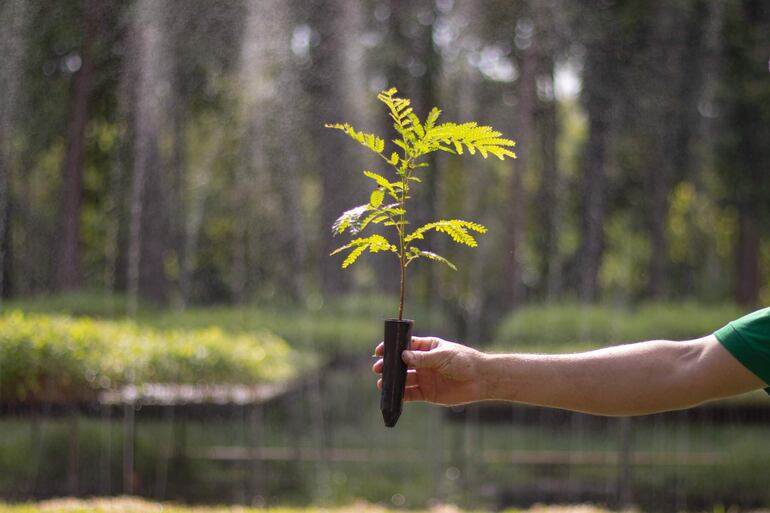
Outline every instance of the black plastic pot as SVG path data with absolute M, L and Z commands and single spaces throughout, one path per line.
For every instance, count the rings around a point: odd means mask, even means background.
M 381 409 L 385 425 L 389 427 L 394 427 L 400 417 L 406 380 L 407 368 L 401 357 L 402 352 L 410 348 L 413 320 L 405 320 L 389 319 L 384 321 L 384 353 L 383 360 L 384 364 L 382 376 L 383 384 L 381 394 Z

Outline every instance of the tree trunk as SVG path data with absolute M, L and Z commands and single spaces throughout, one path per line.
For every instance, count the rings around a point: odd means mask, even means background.
M 162 305 L 168 301 L 168 287 L 169 283 L 165 267 L 165 259 L 172 242 L 169 238 L 168 209 L 166 204 L 167 196 L 163 193 L 166 189 L 164 183 L 164 172 L 167 168 L 167 163 L 162 160 L 157 143 L 150 143 L 144 189 L 144 202 L 142 220 L 142 250 L 139 289 L 141 297 Z
M 760 285 L 760 237 L 756 209 L 746 205 L 741 205 L 738 210 L 738 235 L 736 243 L 736 272 L 735 299 L 739 304 L 748 308 L 752 308 L 758 305 Z
M 594 105 L 599 102 L 589 101 L 589 135 L 584 160 L 583 189 L 582 242 L 579 259 L 580 269 L 578 288 L 579 298 L 584 302 L 594 302 L 598 295 L 598 275 L 604 248 L 604 236 L 603 232 L 606 212 L 607 179 L 604 167 L 605 163 L 607 124 L 605 105 Z
M 13 267 L 13 258 L 11 258 L 13 245 L 12 235 L 9 226 L 12 217 L 11 210 L 11 204 L 5 199 L 0 199 L 0 230 L 1 239 L 0 240 L 0 306 L 2 306 L 3 299 L 14 295 L 15 291 L 15 284 L 12 280 L 14 276 Z
M 175 93 L 175 98 L 171 107 L 172 111 L 173 150 L 168 167 L 171 175 L 165 188 L 167 200 L 166 210 L 168 218 L 168 253 L 174 264 L 170 278 L 172 303 L 178 308 L 183 304 L 181 289 L 181 264 L 184 252 L 184 203 L 183 199 L 185 167 L 185 130 L 188 120 L 186 114 L 187 105 L 185 88 L 177 85 Z M 177 73 L 174 79 L 176 83 L 181 80 Z
M 581 232 L 582 239 L 577 256 L 578 269 L 577 284 L 578 296 L 582 302 L 592 302 L 597 300 L 599 292 L 598 277 L 605 245 L 604 226 L 606 217 L 608 180 L 606 171 L 607 149 L 614 88 L 617 87 L 616 68 L 619 64 L 613 56 L 616 39 L 604 25 L 609 18 L 606 13 L 596 12 L 590 20 L 585 62 L 582 94 L 588 119 L 588 136 L 583 158 Z
M 530 154 L 534 149 L 535 132 L 534 128 L 537 97 L 536 81 L 537 69 L 538 36 L 536 27 L 529 35 L 529 46 L 520 48 L 519 58 L 520 74 L 518 81 L 518 106 L 515 113 L 516 117 L 514 138 L 517 144 L 517 159 L 511 163 L 513 171 L 511 180 L 509 210 L 505 214 L 508 219 L 508 238 L 506 242 L 504 285 L 505 303 L 507 307 L 514 308 L 520 305 L 524 299 L 525 291 L 522 275 L 522 257 L 525 245 L 527 200 L 523 177 L 527 170 Z
M 247 267 L 248 253 L 247 249 L 248 243 L 248 226 L 244 219 L 237 221 L 234 229 L 233 240 L 232 269 L 231 288 L 235 304 L 241 304 L 246 301 Z M 234 202 L 237 205 L 242 204 L 243 200 L 236 198 Z M 234 211 L 233 215 L 238 215 Z
M 104 251 L 105 257 L 104 281 L 109 294 L 126 287 L 125 260 L 123 256 L 121 240 L 125 238 L 125 218 L 127 207 L 128 188 L 126 181 L 126 170 L 131 144 L 128 124 L 133 86 L 129 73 L 123 73 L 117 91 L 117 104 L 114 122 L 119 126 L 116 143 L 110 158 L 109 182 L 106 209 L 107 222 Z
M 296 152 L 272 151 L 286 141 L 296 139 L 302 130 L 286 135 L 296 105 L 287 105 L 297 97 L 290 91 L 295 85 L 283 83 L 290 74 L 284 48 L 278 43 L 286 30 L 289 6 L 279 0 L 248 3 L 244 33 L 241 44 L 239 67 L 240 102 L 236 113 L 240 140 L 239 156 L 236 165 L 232 201 L 236 223 L 233 242 L 231 288 L 236 303 L 247 299 L 250 283 L 260 283 L 264 289 L 275 287 L 291 297 L 297 297 L 299 285 L 291 276 L 292 266 L 298 259 L 292 231 L 301 215 L 300 193 L 295 174 L 299 172 Z M 272 119 L 282 119 L 282 123 L 271 123 Z M 292 191 L 294 197 L 288 197 L 288 190 Z M 284 257 L 286 252 L 291 252 L 288 259 Z M 289 164 L 293 169 L 285 170 Z
M 329 234 L 331 225 L 342 211 L 354 206 L 355 201 L 351 199 L 351 178 L 357 170 L 350 168 L 351 160 L 350 141 L 345 139 L 337 132 L 324 128 L 323 124 L 347 119 L 344 98 L 348 91 L 339 88 L 343 66 L 340 57 L 343 53 L 347 31 L 343 23 L 347 6 L 340 0 L 328 2 L 314 2 L 311 22 L 319 37 L 319 43 L 313 52 L 313 71 L 307 78 L 307 91 L 315 111 L 312 117 L 314 140 L 318 143 L 315 149 L 321 181 L 321 204 L 318 230 L 323 234 Z M 327 235 L 322 240 L 321 284 L 324 295 L 334 296 L 349 290 L 351 284 L 350 273 L 341 270 L 339 259 L 326 257 L 337 246 L 338 241 Z
M 415 98 L 415 109 L 421 119 L 425 117 L 431 108 L 438 105 L 436 84 L 440 71 L 440 58 L 433 44 L 434 25 L 432 23 L 421 27 L 421 31 L 415 43 L 417 58 L 425 67 L 425 71 L 418 81 L 418 89 Z M 423 183 L 418 192 L 415 225 L 418 226 L 436 219 L 436 213 L 438 197 L 439 162 L 435 153 L 427 156 L 425 161 L 428 165 L 422 177 Z M 421 272 L 421 298 L 426 304 L 430 304 L 432 299 L 436 294 L 435 285 L 438 281 L 439 266 L 433 265 Z M 434 1 L 424 1 L 420 8 L 431 11 L 434 20 L 436 16 Z
M 484 289 L 486 275 L 490 266 L 490 254 L 494 246 L 489 239 L 480 243 L 478 248 L 473 249 L 474 254 L 468 255 L 468 279 L 469 283 L 463 303 L 463 311 L 465 318 L 463 339 L 474 345 L 481 344 L 490 334 L 486 321 L 489 315 L 489 295 Z M 491 164 L 478 162 L 473 164 L 474 172 L 465 176 L 466 206 L 467 218 L 480 221 L 484 225 L 491 228 L 495 222 L 496 212 L 487 207 L 487 199 L 490 195 L 490 185 L 494 174 Z M 473 119 L 473 111 L 478 109 L 478 98 L 484 98 L 483 91 L 484 83 L 468 77 L 458 86 L 462 95 L 458 101 L 463 119 Z
M 299 155 L 294 152 L 289 152 L 283 161 L 282 179 L 279 183 L 280 192 L 283 199 L 286 228 L 284 237 L 285 241 L 283 245 L 287 251 L 290 262 L 286 284 L 292 300 L 299 303 L 303 301 L 307 295 L 306 284 L 307 242 L 305 234 L 302 201 L 302 180 Z M 299 125 L 296 119 L 287 119 L 289 127 L 284 134 L 288 138 L 289 134 L 296 133 Z M 289 81 L 284 86 L 291 91 L 293 81 Z M 297 96 L 287 94 L 288 99 L 298 100 Z M 290 105 L 285 105 L 286 112 L 291 112 Z M 288 114 L 288 117 L 293 118 L 294 114 Z
M 559 168 L 557 153 L 558 130 L 557 109 L 556 98 L 541 102 L 539 112 L 539 137 L 542 165 L 542 178 L 540 195 L 543 241 L 542 245 L 543 251 L 542 255 L 544 264 L 543 277 L 544 295 L 547 300 L 554 300 L 558 298 L 563 286 L 562 271 L 562 259 L 560 249 L 560 240 L 563 210 L 563 181 Z M 543 72 L 553 80 L 553 59 L 549 56 L 543 60 Z
M 288 253 L 290 265 L 282 278 L 292 300 L 300 304 L 308 298 L 308 237 L 306 233 L 306 221 L 303 214 L 303 157 L 297 152 L 273 151 L 272 155 L 275 167 L 282 178 L 276 183 L 283 207 L 280 217 L 286 225 L 282 229 L 282 253 Z M 272 148 L 280 148 L 281 142 L 291 138 L 302 131 L 302 117 L 307 111 L 307 105 L 301 86 L 302 70 L 298 69 L 288 48 L 282 45 L 276 48 L 276 62 L 281 63 L 281 73 L 277 78 L 281 94 L 277 100 L 276 107 L 285 120 L 280 129 L 274 133 L 270 143 Z M 358 87 L 363 79 L 356 73 L 363 59 L 357 48 L 350 48 L 351 53 L 348 66 L 352 69 L 345 75 Z M 286 2 L 279 2 L 282 23 L 278 30 L 288 30 L 295 15 Z M 354 16 L 359 14 L 360 6 L 355 2 L 349 9 Z M 354 30 L 358 27 L 354 22 L 349 30 Z
M 188 174 L 188 183 L 182 186 L 188 189 L 185 212 L 179 281 L 179 290 L 181 306 L 186 306 L 191 299 L 192 289 L 192 281 L 198 249 L 201 228 L 205 213 L 205 201 L 208 194 L 214 160 L 221 146 L 224 135 L 224 128 L 220 125 L 215 128 L 212 136 L 208 138 L 211 142 L 202 157 L 190 163 Z M 238 252 L 239 234 L 236 230 L 234 246 L 234 251 Z
M 60 246 L 57 254 L 56 288 L 60 290 L 73 290 L 80 288 L 81 280 L 79 251 L 80 225 L 80 212 L 82 196 L 82 182 L 85 141 L 85 132 L 88 119 L 89 98 L 91 93 L 94 69 L 92 51 L 97 30 L 99 2 L 95 0 L 85 0 L 85 9 L 83 25 L 83 38 L 81 48 L 81 69 L 75 74 L 67 134 L 67 147 L 62 170 L 62 188 L 60 210 Z
M 766 28 L 770 22 L 770 12 L 764 2 L 748 1 L 738 4 L 728 4 L 730 9 L 725 26 L 725 67 L 723 91 L 727 122 L 734 131 L 721 139 L 721 171 L 738 214 L 738 230 L 735 249 L 735 300 L 747 307 L 756 306 L 762 281 L 760 262 L 761 238 L 770 219 L 767 196 L 770 191 L 770 180 L 767 171 L 770 166 L 770 115 L 767 109 L 770 93 L 767 84 L 767 69 L 755 64 L 766 57 L 764 53 L 770 42 Z
M 134 158 L 131 200 L 128 268 L 129 312 L 135 315 L 139 296 L 158 301 L 165 301 L 166 283 L 163 268 L 163 238 L 164 228 L 162 204 L 159 144 L 163 122 L 162 117 L 165 105 L 164 78 L 167 69 L 164 62 L 165 46 L 163 24 L 166 7 L 165 2 L 153 0 L 140 0 L 135 6 L 132 34 L 132 47 L 131 56 L 135 58 L 138 67 L 135 100 Z
M 0 19 L 4 20 L 3 28 L 0 32 L 0 53 L 3 57 L 3 62 L 0 68 L 0 136 L 0 304 L 9 291 L 8 279 L 12 274 L 10 270 L 11 259 L 10 254 L 11 249 L 9 224 L 10 218 L 10 181 L 12 162 L 11 142 L 17 113 L 19 85 L 21 76 L 21 65 L 24 55 L 24 38 L 27 3 L 23 0 L 11 0 L 0 4 Z
M 688 125 L 687 106 L 694 103 L 695 90 L 693 86 L 698 80 L 696 58 L 688 53 L 688 39 L 693 13 L 677 5 L 659 4 L 653 19 L 650 42 L 651 61 L 657 64 L 649 71 L 651 87 L 654 96 L 644 122 L 652 145 L 647 157 L 649 182 L 651 186 L 649 225 L 651 249 L 648 271 L 647 295 L 652 299 L 660 299 L 668 293 L 668 235 L 669 201 L 675 174 L 690 167 L 688 145 L 691 129 Z M 699 25 L 696 30 L 703 30 Z

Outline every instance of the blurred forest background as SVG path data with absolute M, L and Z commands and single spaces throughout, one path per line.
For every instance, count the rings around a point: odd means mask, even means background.
M 760 0 L 603 1 L 459 1 L 445 0 L 209 1 L 149 0 L 72 2 L 3 0 L 0 78 L 0 222 L 3 298 L 85 288 L 128 292 L 130 310 L 139 298 L 180 307 L 193 303 L 288 302 L 308 304 L 351 291 L 386 292 L 396 263 L 374 258 L 345 273 L 328 253 L 334 245 L 329 227 L 340 211 L 358 204 L 367 185 L 358 171 L 379 166 L 340 134 L 323 128 L 323 122 L 348 121 L 363 130 L 389 135 L 385 114 L 374 95 L 388 86 L 397 86 L 422 116 L 435 104 L 445 111 L 446 119 L 492 124 L 517 142 L 518 160 L 501 163 L 468 158 L 435 158 L 417 192 L 418 218 L 468 216 L 491 228 L 477 251 L 445 250 L 461 267 L 458 274 L 425 264 L 411 271 L 410 297 L 438 302 L 466 327 L 481 324 L 527 302 L 569 298 L 585 302 L 633 303 L 642 300 L 694 298 L 707 301 L 731 298 L 747 306 L 770 302 L 767 270 L 770 265 L 770 5 Z
M 522 406 L 444 409 L 410 403 L 396 431 L 382 428 L 369 352 L 380 335 L 381 319 L 397 313 L 397 263 L 377 254 L 342 271 L 330 228 L 335 217 L 369 197 L 363 170 L 388 171 L 366 151 L 323 123 L 344 121 L 389 139 L 393 133 L 375 93 L 395 85 L 421 118 L 436 104 L 446 119 L 492 125 L 517 142 L 517 161 L 435 155 L 415 190 L 415 223 L 435 218 L 468 218 L 489 227 L 476 249 L 453 247 L 441 234 L 425 244 L 458 264 L 459 271 L 425 263 L 409 268 L 406 316 L 416 319 L 417 330 L 497 350 L 568 351 L 633 340 L 702 336 L 758 305 L 770 302 L 770 3 L 763 0 L 129 0 L 0 0 L 0 498 L 19 500 L 66 495 L 139 494 L 163 500 L 265 504 L 343 503 L 361 498 L 402 508 L 448 502 L 499 509 L 514 504 L 593 501 L 660 511 L 719 510 L 770 505 L 766 480 L 768 399 L 761 394 L 683 412 L 633 419 L 606 419 Z

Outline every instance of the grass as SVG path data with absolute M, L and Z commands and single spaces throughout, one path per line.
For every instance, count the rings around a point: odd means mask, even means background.
M 361 502 L 342 507 L 329 508 L 316 506 L 303 508 L 285 507 L 276 507 L 262 508 L 235 506 L 191 507 L 166 503 L 153 502 L 131 497 L 81 500 L 73 499 L 57 499 L 35 503 L 19 504 L 0 504 L 0 513 L 387 513 L 404 512 L 402 508 L 388 508 L 378 505 Z M 587 505 L 537 505 L 527 509 L 507 509 L 499 513 L 611 513 L 608 509 Z M 429 509 L 409 510 L 413 513 L 481 513 L 480 511 L 464 510 L 451 505 L 437 505 Z M 724 511 L 723 507 L 714 511 Z
M 582 305 L 570 303 L 529 306 L 516 311 L 502 321 L 497 330 L 493 345 L 496 350 L 507 350 L 567 352 L 636 341 L 657 339 L 682 340 L 695 338 L 706 335 L 747 313 L 732 304 L 716 305 L 705 305 L 689 302 L 677 303 L 657 303 L 645 304 L 632 308 L 620 308 L 598 305 Z
M 200 513 L 386 513 L 404 511 L 403 509 L 390 509 L 382 506 L 360 502 L 348 506 L 331 508 L 321 507 L 309 507 L 303 508 L 281 507 L 258 508 L 235 506 L 191 507 L 166 503 L 158 503 L 130 497 L 82 500 L 74 499 L 57 499 L 35 503 L 17 504 L 0 504 L 0 513 Z M 503 513 L 527 512 L 532 513 L 606 513 L 608 510 L 586 505 L 578 506 L 536 506 L 527 510 L 507 510 Z M 474 513 L 470 510 L 462 510 L 450 505 L 437 505 L 427 510 L 410 510 L 414 513 Z

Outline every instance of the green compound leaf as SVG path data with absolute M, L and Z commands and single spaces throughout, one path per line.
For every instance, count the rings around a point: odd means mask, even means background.
M 384 193 L 385 193 L 383 188 L 378 188 L 371 192 L 370 199 L 370 206 L 375 209 L 379 207 L 382 203 L 384 198 Z
M 341 265 L 343 269 L 353 264 L 363 252 L 368 249 L 370 253 L 375 253 L 383 251 L 389 251 L 397 253 L 397 248 L 381 235 L 377 234 L 368 237 L 355 239 L 348 244 L 334 250 L 330 255 L 335 255 L 347 249 L 353 248 Z
M 407 255 L 407 265 L 418 258 L 422 257 L 445 264 L 455 271 L 457 270 L 456 266 L 451 262 L 442 256 L 432 252 L 420 250 L 419 248 L 413 246 L 409 248 L 409 251 Z
M 361 216 L 370 210 L 370 205 L 361 205 L 346 211 L 332 224 L 332 231 L 335 235 L 343 233 L 346 229 L 350 228 L 355 234 L 357 231 L 356 226 L 358 223 Z
M 399 207 L 398 203 L 393 203 L 384 206 L 380 208 L 380 211 L 384 212 L 394 217 L 400 216 L 405 214 L 405 210 Z
M 515 146 L 515 141 L 503 138 L 501 133 L 489 126 L 480 126 L 474 122 L 460 124 L 452 123 L 446 123 L 433 127 L 426 131 L 423 141 L 432 149 L 446 151 L 446 145 L 453 144 L 456 154 L 462 154 L 465 147 L 472 156 L 478 151 L 485 159 L 490 153 L 503 161 L 505 157 L 516 158 L 516 154 L 507 148 Z
M 448 266 L 453 270 L 457 271 L 457 267 L 451 262 L 445 258 L 435 253 L 427 251 L 420 251 L 419 256 L 427 258 L 431 260 L 439 262 L 444 264 Z
M 343 262 L 341 266 L 343 269 L 346 268 L 354 263 L 362 253 L 366 250 L 368 246 L 362 245 L 357 247 L 352 251 L 351 251 L 347 257 Z
M 393 199 L 398 200 L 399 199 L 396 192 L 396 187 L 400 187 L 400 183 L 392 183 L 385 178 L 378 174 L 368 170 L 363 172 L 364 175 L 370 178 L 375 181 L 378 185 L 388 191 L 388 192 Z
M 405 242 L 410 242 L 414 240 L 423 239 L 425 233 L 431 230 L 449 235 L 455 242 L 475 248 L 478 244 L 476 240 L 468 231 L 471 230 L 480 233 L 484 233 L 488 230 L 483 225 L 472 222 L 460 220 L 441 220 L 434 222 L 428 223 L 420 227 L 410 234 L 406 236 Z
M 389 217 L 378 210 L 371 213 L 367 216 L 359 223 L 358 228 L 359 232 L 366 228 L 370 224 L 378 224 L 389 219 Z
M 433 128 L 441 113 L 441 110 L 434 106 L 428 115 L 424 127 L 426 132 L 430 132 Z
M 409 116 L 409 120 L 410 120 L 413 127 L 414 132 L 417 137 L 422 138 L 425 136 L 425 130 L 420 122 L 418 117 L 414 113 L 410 112 Z
M 409 99 L 399 98 L 394 96 L 397 92 L 397 88 L 392 88 L 378 94 L 377 98 L 389 108 L 390 112 L 390 116 L 394 122 L 394 129 L 408 141 L 414 141 L 415 137 L 413 132 L 416 130 L 425 132 L 410 106 L 411 102 Z
M 375 135 L 355 130 L 349 123 L 336 123 L 334 124 L 325 124 L 326 129 L 327 128 L 339 129 L 358 142 L 378 154 L 382 154 L 385 144 L 383 139 Z

